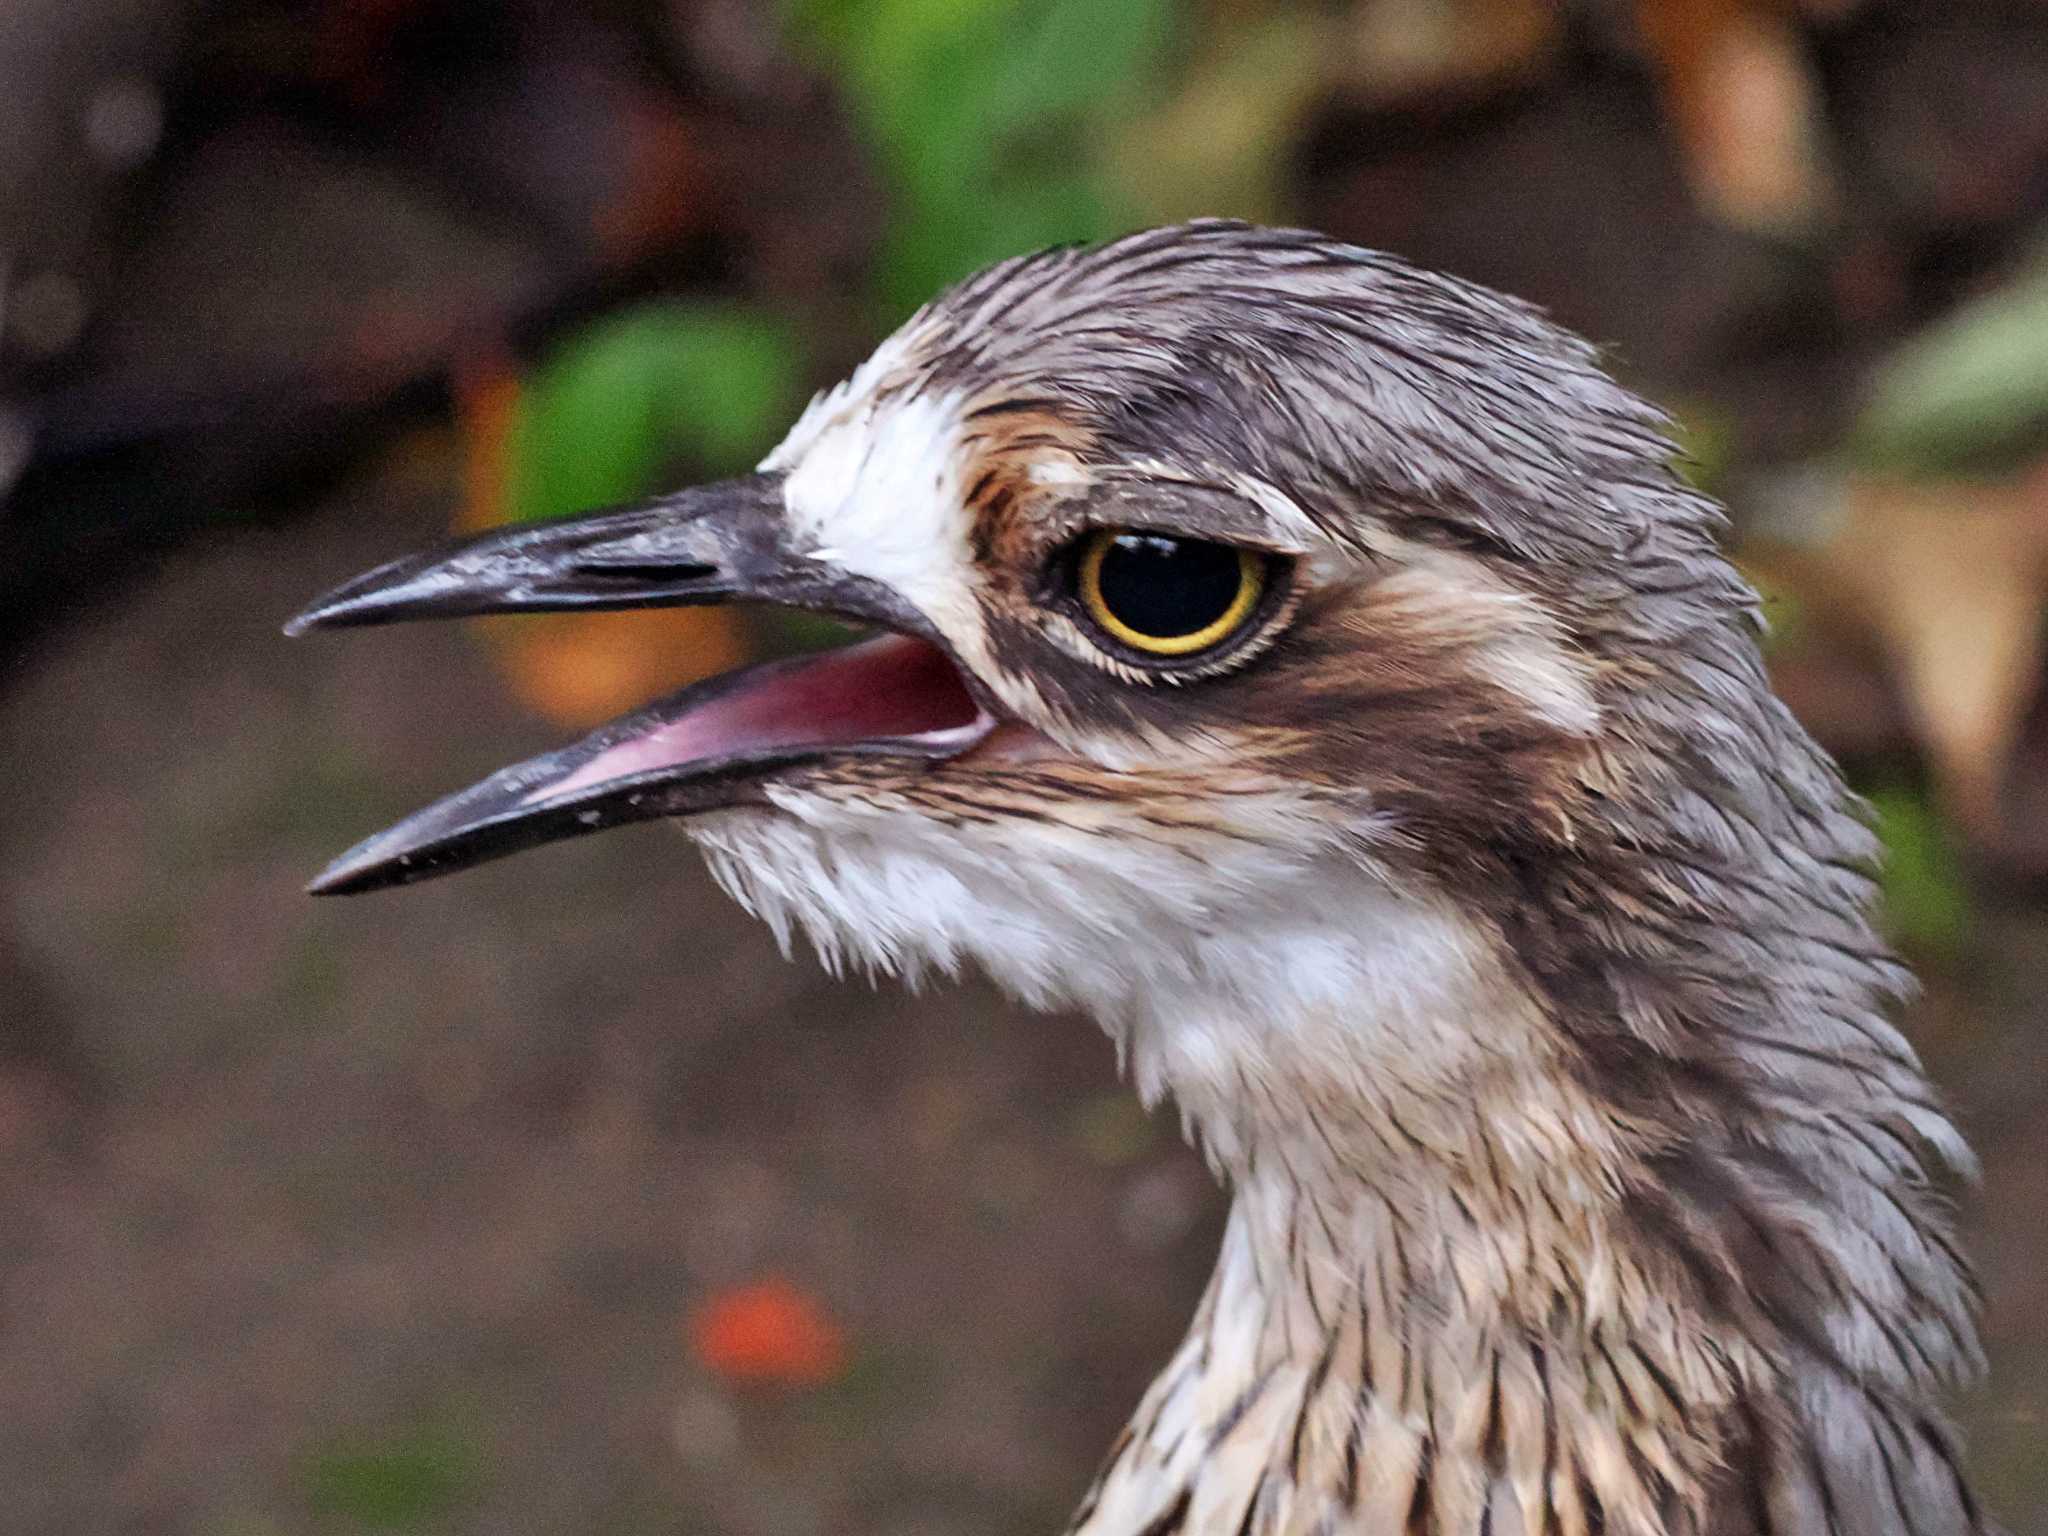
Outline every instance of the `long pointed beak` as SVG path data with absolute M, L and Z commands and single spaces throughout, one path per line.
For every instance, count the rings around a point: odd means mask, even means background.
M 285 626 L 291 636 L 315 629 L 521 611 L 616 609 L 757 599 L 868 623 L 893 631 L 837 650 L 758 666 L 708 680 L 599 729 L 574 745 L 517 764 L 361 843 L 336 860 L 308 887 L 314 894 L 347 894 L 429 878 L 539 844 L 630 822 L 760 802 L 762 784 L 776 772 L 831 757 L 882 755 L 928 763 L 959 755 L 986 737 L 996 724 L 923 616 L 888 588 L 788 549 L 778 476 L 753 475 L 618 510 L 498 531 L 428 554 L 387 563 L 320 598 Z
M 296 637 L 312 630 L 520 611 L 603 610 L 704 604 L 742 598 L 790 604 L 899 628 L 925 628 L 923 618 L 887 588 L 793 556 L 785 549 L 780 476 L 757 474 L 679 492 L 642 503 L 556 521 L 512 526 L 380 566 L 322 596 L 286 624 L 285 634 Z

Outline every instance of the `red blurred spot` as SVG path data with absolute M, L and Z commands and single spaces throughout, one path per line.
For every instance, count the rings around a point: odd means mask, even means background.
M 692 1314 L 687 1327 L 693 1352 L 705 1367 L 728 1380 L 805 1387 L 821 1386 L 845 1371 L 849 1352 L 844 1333 L 812 1297 L 780 1277 L 716 1293 Z

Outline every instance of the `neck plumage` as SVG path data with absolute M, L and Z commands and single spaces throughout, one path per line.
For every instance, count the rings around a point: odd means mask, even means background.
M 1747 1099 L 1763 1117 L 1735 1144 L 1703 1121 L 1691 1137 L 1640 1122 L 1590 1085 L 1538 992 L 1518 985 L 1449 914 L 1388 907 L 1375 924 L 1402 962 L 1355 1011 L 1297 999 L 1290 1016 L 1227 1032 L 1191 996 L 1167 997 L 1123 1031 L 1141 1088 L 1174 1095 L 1235 1195 L 1220 1258 L 1189 1335 L 1139 1406 L 1073 1523 L 1080 1536 L 1218 1532 L 1626 1533 L 1961 1533 L 1978 1527 L 1931 1394 L 1974 1360 L 1962 1272 L 1920 1190 L 1891 1102 L 1818 1104 L 1802 1123 L 1781 1093 Z
M 1454 1021 L 1472 1049 L 1433 1064 L 1434 1082 L 1333 1069 L 1328 1026 L 1310 1020 L 1262 1031 L 1261 1070 L 1274 1112 L 1214 1122 L 1208 1083 L 1181 1074 L 1176 1085 L 1235 1195 L 1218 1265 L 1186 1340 L 1144 1399 L 1074 1526 L 1084 1533 L 1591 1530 L 1663 1531 L 1672 1502 L 1698 1497 L 1711 1480 L 1718 1446 L 1702 1433 L 1760 1364 L 1669 1298 L 1633 1262 L 1621 1215 L 1630 1133 L 1577 1089 L 1543 1045 L 1531 1010 L 1507 1000 L 1483 1018 Z

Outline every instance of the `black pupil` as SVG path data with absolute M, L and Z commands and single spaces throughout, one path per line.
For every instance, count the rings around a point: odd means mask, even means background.
M 1097 573 L 1098 594 L 1109 613 L 1138 634 L 1163 639 L 1173 639 L 1199 632 L 1224 616 L 1238 597 L 1243 577 L 1238 550 L 1223 544 L 1128 533 L 1116 536 L 1103 555 Z

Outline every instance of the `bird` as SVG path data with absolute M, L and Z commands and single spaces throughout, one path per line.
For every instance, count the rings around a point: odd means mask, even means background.
M 1718 547 L 1726 513 L 1684 479 L 1664 415 L 1612 379 L 1595 348 L 1520 300 L 1315 233 L 1210 219 L 1008 259 L 943 291 L 807 409 L 754 473 L 557 523 L 522 526 L 381 566 L 312 604 L 289 631 L 492 612 L 756 601 L 832 616 L 857 627 L 845 646 L 717 676 L 451 796 L 341 855 L 310 887 L 331 895 L 402 884 L 639 819 L 678 818 L 724 888 L 790 948 L 800 935 L 830 966 L 912 978 L 980 970 L 1026 1006 L 1092 1014 L 1148 1105 L 1169 1099 L 1231 1198 L 1217 1263 L 1188 1331 L 1116 1439 L 1068 1529 L 1079 1536 L 1399 1532 L 1414 1536 L 1938 1536 L 1986 1530 L 1944 1403 L 1981 1371 L 1976 1286 L 1952 1225 L 1972 1156 L 1893 1019 L 1913 980 L 1874 925 L 1876 837 L 1837 768 L 1773 694 L 1760 654 L 1760 601 Z

